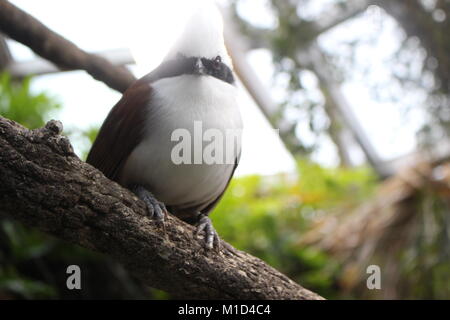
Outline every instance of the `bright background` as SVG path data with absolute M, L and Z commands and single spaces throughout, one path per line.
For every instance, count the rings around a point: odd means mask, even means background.
M 15 4 L 45 23 L 49 27 L 75 43 L 83 49 L 92 52 L 125 47 L 130 48 L 138 64 L 130 68 L 139 77 L 149 72 L 161 61 L 172 42 L 178 35 L 189 12 L 193 10 L 195 1 L 172 0 L 158 1 L 113 1 L 101 0 L 95 1 L 13 0 Z M 416 146 L 415 133 L 422 124 L 424 116 L 421 110 L 414 109 L 406 114 L 391 102 L 373 99 L 366 82 L 357 76 L 344 80 L 342 90 L 376 149 L 383 159 L 391 159 L 412 151 Z M 359 44 L 355 52 L 358 65 L 363 69 L 371 62 L 370 72 L 364 76 L 380 82 L 388 76 L 390 66 L 385 63 L 400 46 L 401 35 L 394 21 L 374 6 L 361 16 L 350 20 L 322 35 L 318 41 L 325 51 L 346 54 L 342 42 L 364 37 L 375 38 L 375 41 Z M 66 128 L 78 127 L 82 129 L 100 125 L 110 109 L 120 97 L 120 94 L 93 80 L 84 72 L 76 71 L 38 77 L 32 84 L 36 91 L 45 91 L 58 98 L 64 106 L 63 111 L 54 116 L 63 121 Z M 241 86 L 240 95 L 240 105 L 245 127 L 243 152 L 237 175 L 257 173 L 265 175 L 280 172 L 294 172 L 295 163 L 258 108 Z M 286 81 L 281 77 L 273 80 L 274 70 L 271 54 L 268 50 L 260 49 L 248 52 L 247 58 L 276 102 L 282 101 L 286 94 Z M 318 142 L 319 146 L 311 158 L 326 166 L 335 166 L 338 161 L 335 148 L 328 137 L 316 137 L 309 129 L 306 122 L 300 125 L 299 133 L 304 141 Z M 244 1 L 238 10 L 242 16 L 259 26 L 273 26 L 276 22 L 272 20 L 266 1 Z M 322 99 L 315 76 L 304 72 L 301 81 L 316 99 Z M 25 47 L 11 40 L 11 47 L 15 60 L 33 59 L 33 53 Z M 405 105 L 426 99 L 426 95 L 420 90 L 403 97 L 398 90 L 398 104 Z M 323 1 L 316 1 L 309 8 L 310 12 L 303 12 L 305 16 L 316 14 L 323 6 Z M 360 152 L 355 148 L 351 153 L 353 161 L 357 164 L 364 160 Z M 74 139 L 73 143 L 78 152 L 85 147 L 82 140 Z

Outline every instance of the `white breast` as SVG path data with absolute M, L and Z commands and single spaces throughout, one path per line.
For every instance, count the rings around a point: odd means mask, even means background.
M 225 188 L 233 169 L 234 164 L 174 164 L 171 158 L 172 149 L 178 142 L 171 141 L 171 136 L 174 130 L 182 128 L 188 130 L 194 138 L 194 121 L 202 121 L 203 131 L 212 128 L 217 129 L 224 133 L 229 129 L 242 129 L 242 123 L 236 99 L 237 95 L 236 87 L 215 78 L 208 76 L 183 75 L 181 76 L 162 79 L 152 84 L 154 95 L 151 106 L 149 106 L 145 139 L 132 153 L 126 163 L 123 176 L 126 177 L 126 183 L 138 183 L 143 185 L 159 199 L 167 205 L 176 206 L 180 208 L 201 205 L 205 206 L 216 199 Z M 240 140 L 237 147 L 240 151 Z

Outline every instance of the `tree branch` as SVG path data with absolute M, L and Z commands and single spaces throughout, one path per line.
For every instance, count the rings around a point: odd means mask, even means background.
M 87 71 L 92 77 L 103 82 L 110 87 L 120 92 L 124 92 L 136 79 L 132 73 L 122 66 L 115 66 L 106 59 L 96 55 L 88 53 L 82 50 L 74 44 L 51 30 L 36 19 L 5 0 L 0 0 L 0 30 L 13 39 L 27 46 L 40 56 L 52 62 L 60 68 L 64 70 L 72 70 L 79 69 Z
M 179 298 L 222 299 L 321 299 L 318 295 L 303 288 L 257 258 L 235 249 L 223 241 L 221 252 L 207 251 L 202 247 L 202 241 L 192 236 L 195 228 L 170 215 L 166 220 L 166 233 L 146 216 L 145 205 L 129 191 L 104 177 L 98 170 L 83 162 L 75 155 L 67 138 L 61 135 L 62 123 L 51 120 L 43 129 L 29 130 L 12 121 L 0 117 L 0 216 L 7 216 L 73 243 L 110 255 L 125 265 L 133 274 L 147 285 L 164 290 Z

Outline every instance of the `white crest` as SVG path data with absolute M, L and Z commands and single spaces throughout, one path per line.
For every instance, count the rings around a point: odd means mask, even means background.
M 169 60 L 175 58 L 177 54 L 181 54 L 187 57 L 203 57 L 212 59 L 220 55 L 223 61 L 231 68 L 231 60 L 227 52 L 224 41 L 223 30 L 223 21 L 222 16 L 217 6 L 210 1 L 201 1 L 202 5 L 197 9 L 187 22 L 181 35 L 167 55 L 164 60 Z

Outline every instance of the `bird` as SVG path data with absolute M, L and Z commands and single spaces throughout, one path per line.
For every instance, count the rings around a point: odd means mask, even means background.
M 207 249 L 220 248 L 220 239 L 213 225 L 209 215 L 221 198 L 227 188 L 239 162 L 241 153 L 241 133 L 243 126 L 238 101 L 238 92 L 231 59 L 225 46 L 223 31 L 223 21 L 218 7 L 198 9 L 188 21 L 181 35 L 159 65 L 155 69 L 132 84 L 110 111 L 103 123 L 87 157 L 86 162 L 97 168 L 107 177 L 134 192 L 136 196 L 145 202 L 149 216 L 156 221 L 163 223 L 168 212 L 186 222 L 197 226 L 196 235 L 204 234 L 204 244 Z M 237 133 L 232 161 L 221 163 L 173 163 L 173 149 L 177 142 L 172 139 L 173 132 L 180 128 L 194 136 L 196 122 L 200 122 L 204 130 L 213 129 L 225 135 L 230 130 Z

